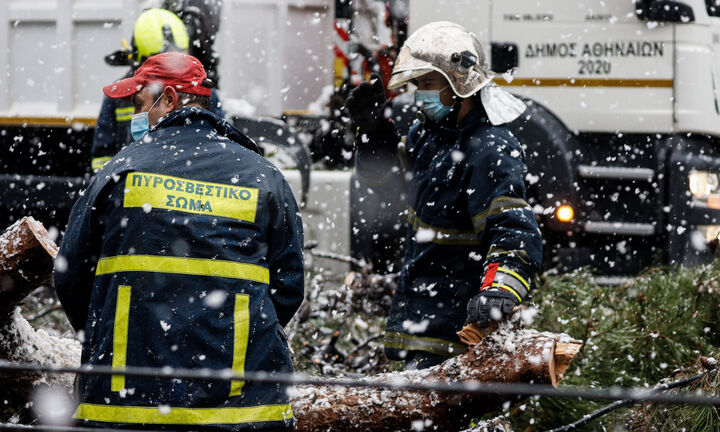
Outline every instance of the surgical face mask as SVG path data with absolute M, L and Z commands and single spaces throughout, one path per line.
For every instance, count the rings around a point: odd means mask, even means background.
M 139 140 L 142 137 L 148 132 L 150 127 L 149 122 L 149 113 L 155 106 L 162 97 L 162 93 L 153 104 L 147 112 L 143 112 L 132 115 L 131 123 L 130 127 L 132 136 L 135 141 Z
M 421 105 L 421 111 L 429 118 L 434 121 L 439 121 L 446 117 L 451 112 L 452 108 L 444 105 L 441 101 L 440 96 L 440 92 L 448 86 L 440 90 L 416 90 L 414 96 L 416 104 Z

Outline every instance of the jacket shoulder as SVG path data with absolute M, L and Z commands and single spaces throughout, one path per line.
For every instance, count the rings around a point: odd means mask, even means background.
M 508 128 L 501 126 L 484 126 L 476 129 L 471 133 L 466 141 L 466 150 L 471 154 L 480 154 L 488 152 L 500 152 L 508 154 L 514 157 L 523 157 L 524 153 L 521 145 L 517 139 Z

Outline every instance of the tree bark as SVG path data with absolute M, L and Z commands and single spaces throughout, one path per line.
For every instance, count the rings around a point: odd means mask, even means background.
M 504 401 L 500 397 L 368 388 L 345 388 L 330 386 L 296 386 L 291 391 L 291 402 L 298 425 L 298 431 L 377 431 L 418 430 L 432 426 L 434 430 L 458 430 L 467 425 L 469 420 L 499 408 Z M 516 319 L 488 331 L 470 327 L 460 333 L 461 339 L 471 345 L 467 353 L 450 359 L 434 368 L 377 375 L 366 379 L 375 382 L 405 380 L 415 383 L 456 383 L 466 381 L 495 382 L 530 382 L 557 385 L 582 343 L 567 336 L 515 328 Z M 42 225 L 30 218 L 25 218 L 12 226 L 0 239 L 0 359 L 18 362 L 73 367 L 80 366 L 80 344 L 75 340 L 56 338 L 41 330 L 35 331 L 15 307 L 32 289 L 50 280 L 57 249 Z M 73 376 L 31 373 L 5 374 L 3 398 L 9 401 L 8 406 L 28 400 L 31 390 L 41 383 L 71 392 Z
M 39 364 L 47 366 L 78 366 L 80 362 L 80 343 L 75 340 L 53 337 L 43 330 L 36 331 L 21 315 L 17 306 L 32 290 L 51 280 L 54 262 L 58 249 L 41 223 L 30 217 L 25 217 L 11 226 L 0 237 L 0 359 L 6 361 Z M 4 401 L 3 408 L 9 410 L 17 409 L 27 402 L 33 389 L 43 385 L 68 391 L 72 389 L 73 377 L 69 375 L 48 374 L 32 372 L 2 372 L 3 384 L 0 399 Z
M 58 251 L 57 247 L 41 223 L 30 217 L 25 217 L 8 228 L 0 237 L 0 325 L 7 323 L 15 306 L 35 288 L 47 282 L 52 278 L 53 264 Z
M 457 430 L 468 424 L 469 420 L 499 408 L 505 400 L 496 396 L 482 396 L 466 394 L 445 394 L 434 392 L 422 392 L 361 388 L 346 388 L 315 386 L 299 386 L 291 391 L 291 401 L 298 424 L 298 432 L 323 430 L 342 431 L 387 431 L 419 429 L 420 424 L 426 427 L 431 425 L 438 430 Z M 539 383 L 557 385 L 572 358 L 582 343 L 562 334 L 540 333 L 534 330 L 520 330 L 513 328 L 513 324 L 507 323 L 472 346 L 467 353 L 450 359 L 433 368 L 417 371 L 409 371 L 373 376 L 368 381 L 386 381 L 408 380 L 415 383 L 437 382 L 442 383 L 455 383 L 466 381 L 517 383 Z

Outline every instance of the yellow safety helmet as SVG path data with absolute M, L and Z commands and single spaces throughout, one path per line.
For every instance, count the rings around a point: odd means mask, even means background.
M 178 16 L 167 10 L 158 8 L 155 8 L 144 11 L 138 18 L 134 27 L 132 44 L 137 57 L 134 60 L 138 63 L 142 63 L 149 57 L 161 53 L 171 51 L 187 51 L 189 44 L 189 39 L 186 26 Z

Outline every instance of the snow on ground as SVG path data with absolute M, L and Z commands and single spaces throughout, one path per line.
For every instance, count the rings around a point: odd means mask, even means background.
M 0 339 L 0 344 L 14 344 L 8 351 L 5 346 L 0 351 L 13 353 L 7 360 L 14 362 L 30 363 L 46 366 L 55 366 L 76 367 L 80 366 L 81 344 L 77 340 L 52 336 L 42 329 L 36 331 L 20 313 L 20 308 L 16 308 L 13 314 L 11 323 L 7 328 L 11 334 Z M 42 374 L 34 384 L 36 385 L 44 383 L 53 388 L 72 389 L 73 385 L 74 375 L 68 374 Z

